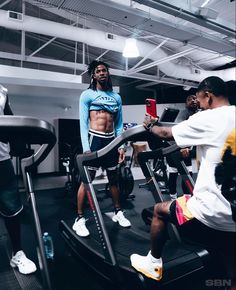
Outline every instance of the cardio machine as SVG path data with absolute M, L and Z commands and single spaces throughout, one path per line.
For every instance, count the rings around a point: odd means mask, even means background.
M 0 141 L 16 144 L 36 144 L 40 146 L 34 154 L 28 157 L 21 159 L 21 165 L 24 185 L 31 205 L 32 212 L 37 244 L 36 246 L 42 279 L 42 285 L 36 278 L 34 274 L 22 277 L 18 277 L 19 279 L 13 274 L 11 279 L 12 279 L 8 289 L 34 289 L 51 290 L 51 283 L 45 255 L 41 229 L 39 217 L 37 211 L 35 196 L 33 189 L 31 174 L 32 170 L 40 164 L 48 155 L 56 143 L 56 138 L 53 126 L 47 122 L 35 118 L 22 116 L 0 116 Z M 0 287 L 2 289 L 6 289 L 6 282 L 9 277 L 8 276 L 3 287 Z M 17 281 L 21 281 L 21 284 Z
M 78 155 L 77 160 L 81 178 L 85 185 L 90 206 L 93 216 L 93 221 L 88 225 L 91 235 L 86 238 L 79 237 L 72 229 L 73 220 L 66 221 L 62 220 L 59 227 L 61 234 L 67 245 L 77 259 L 83 262 L 95 273 L 104 280 L 110 283 L 114 289 L 159 289 L 164 285 L 172 285 L 182 278 L 189 277 L 194 273 L 202 272 L 205 267 L 209 253 L 204 249 L 195 245 L 188 245 L 181 242 L 178 237 L 178 233 L 171 229 L 170 239 L 164 250 L 163 257 L 165 273 L 162 281 L 158 282 L 144 277 L 133 269 L 130 264 L 130 255 L 133 253 L 138 253 L 146 255 L 150 247 L 150 237 L 146 227 L 140 226 L 140 213 L 133 214 L 130 219 L 132 224 L 131 229 L 123 229 L 116 226 L 106 214 L 102 213 L 96 195 L 87 167 L 96 159 L 109 158 L 109 155 L 121 145 L 127 141 L 141 141 L 146 140 L 148 134 L 142 125 L 130 129 L 124 132 L 107 146 L 101 150 L 84 155 Z M 155 176 L 152 176 L 155 189 L 158 197 L 159 191 L 158 186 L 155 180 Z M 177 145 L 175 147 L 170 150 L 177 150 Z M 163 154 L 162 148 L 158 154 Z
M 62 156 L 60 159 L 61 163 L 64 168 L 66 175 L 67 181 L 66 179 L 65 186 L 65 197 L 75 197 L 77 192 L 80 185 L 80 179 L 78 169 L 75 161 L 77 153 L 81 152 L 81 147 L 79 146 L 75 146 L 75 147 L 72 151 L 72 145 L 68 143 L 63 142 L 59 142 L 61 151 L 63 152 Z

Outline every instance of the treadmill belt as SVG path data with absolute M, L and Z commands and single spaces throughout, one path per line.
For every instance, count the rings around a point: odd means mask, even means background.
M 121 228 L 118 224 L 113 222 L 110 217 L 107 216 L 110 214 L 103 214 L 104 222 L 114 251 L 116 255 L 119 266 L 133 272 L 134 271 L 130 264 L 130 254 L 137 253 L 141 255 L 146 255 L 150 249 L 150 234 L 148 231 L 146 226 L 141 226 L 143 223 L 139 219 L 134 216 L 138 214 L 133 212 L 132 218 L 129 211 L 126 216 L 132 221 L 132 228 Z M 197 269 L 201 269 L 203 266 L 201 259 L 196 253 L 200 250 L 198 246 L 188 246 L 171 241 L 168 241 L 163 252 L 163 259 L 165 270 L 165 279 L 162 280 L 174 279 L 176 274 L 179 276 L 185 275 L 186 272 L 193 272 Z M 90 231 L 91 235 L 85 239 L 86 238 L 75 237 L 80 241 L 86 244 L 102 256 L 104 256 L 96 226 L 93 218 L 89 218 L 87 225 Z M 172 274 L 175 267 L 174 275 Z M 166 273 L 170 272 L 170 274 Z

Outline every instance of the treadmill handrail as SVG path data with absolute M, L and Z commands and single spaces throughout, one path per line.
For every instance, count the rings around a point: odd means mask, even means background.
M 124 144 L 126 141 L 130 141 L 134 138 L 139 136 L 137 135 L 145 134 L 145 133 L 149 134 L 147 130 L 145 129 L 143 125 L 138 125 L 131 128 L 130 128 L 125 131 L 120 135 L 116 137 L 113 141 L 103 148 L 97 151 L 92 152 L 84 154 L 79 154 L 77 158 L 77 160 L 79 167 L 83 166 L 84 165 L 88 165 L 88 163 L 99 158 L 101 158 L 108 154 L 111 150 L 118 149 L 120 145 Z M 160 122 L 159 121 L 158 126 L 163 126 L 170 127 L 176 124 L 174 123 L 164 122 Z
M 39 131 L 43 131 L 53 133 L 53 135 L 55 135 L 55 131 L 53 126 L 48 122 L 34 117 L 10 115 L 2 115 L 4 116 L 0 116 L 0 141 L 5 141 L 7 137 L 11 142 L 11 140 L 15 140 L 17 138 L 22 141 L 22 138 L 28 139 L 28 143 L 35 144 L 42 144 L 48 143 L 50 142 L 50 138 L 49 134 L 44 140 L 40 142 L 38 141 L 39 139 L 37 135 L 26 135 L 30 129 L 36 129 Z M 13 130 L 19 130 L 17 129 L 21 128 L 21 133 L 22 134 L 11 136 Z
M 49 123 L 45 121 L 36 118 L 23 116 L 0 116 L 0 141 L 6 142 L 10 142 L 30 144 L 37 144 L 41 145 L 34 155 L 29 157 L 22 159 L 21 166 L 22 164 L 22 171 L 23 179 L 26 191 L 29 195 L 32 208 L 34 225 L 35 225 L 36 236 L 38 245 L 37 247 L 38 251 L 38 257 L 43 280 L 43 289 L 48 290 L 52 290 L 51 285 L 47 263 L 43 245 L 41 228 L 36 206 L 35 196 L 34 195 L 32 183 L 31 176 L 30 172 L 33 166 L 36 166 L 44 160 L 48 155 L 51 150 L 54 146 L 56 142 L 56 138 L 53 126 Z
M 142 125 L 138 125 L 125 131 L 106 146 L 100 150 L 89 153 L 84 154 L 80 154 L 77 156 L 77 160 L 79 167 L 84 166 L 82 165 L 87 165 L 88 162 L 92 160 L 95 160 L 99 158 L 103 157 L 107 154 L 112 150 L 119 147 L 121 145 L 127 140 L 136 135 L 147 132 L 146 131 L 146 130 Z
M 24 168 L 28 169 L 32 166 L 38 166 L 47 156 L 56 143 L 55 129 L 51 124 L 43 120 L 38 119 L 33 117 L 21 116 L 8 116 L 0 116 L 0 141 L 7 142 L 5 141 L 18 143 L 17 141 L 21 142 L 28 144 L 36 144 L 41 145 L 39 149 L 32 156 L 22 159 L 22 164 L 24 164 Z

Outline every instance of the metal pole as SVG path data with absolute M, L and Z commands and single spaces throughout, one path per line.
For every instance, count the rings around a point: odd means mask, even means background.
M 52 290 L 51 285 L 49 274 L 46 257 L 45 255 L 44 246 L 42 238 L 42 233 L 39 218 L 37 211 L 35 197 L 32 186 L 32 182 L 31 178 L 30 173 L 26 171 L 25 173 L 26 177 L 26 181 L 28 186 L 28 192 L 32 209 L 34 223 L 35 227 L 37 243 L 38 243 L 37 252 L 39 263 L 40 268 L 41 270 L 43 282 L 43 290 Z

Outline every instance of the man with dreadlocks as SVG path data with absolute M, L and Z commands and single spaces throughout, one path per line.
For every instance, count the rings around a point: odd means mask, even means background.
M 121 134 L 123 130 L 122 107 L 121 96 L 113 91 L 108 65 L 104 62 L 95 60 L 90 63 L 88 67 L 88 72 L 91 77 L 91 83 L 88 89 L 83 92 L 80 97 L 80 105 L 79 109 L 80 117 L 80 127 L 81 139 L 84 153 L 100 150 L 110 143 L 113 139 Z M 125 217 L 120 205 L 120 193 L 118 188 L 117 171 L 117 164 L 123 161 L 125 157 L 124 149 L 121 147 L 116 154 L 112 154 L 109 160 L 105 160 L 102 165 L 106 170 L 109 183 L 109 188 L 111 192 L 114 206 L 114 215 L 112 219 L 114 222 L 118 222 L 121 227 L 130 227 L 131 225 L 130 221 Z M 86 221 L 83 214 L 83 207 L 86 194 L 85 186 L 82 182 L 77 194 L 77 203 L 78 215 L 74 222 L 73 229 L 77 235 L 84 237 L 88 236 L 89 232 L 86 226 Z M 101 165 L 102 163 L 94 161 L 93 167 L 89 167 L 90 174 L 92 181 L 95 177 L 96 171 Z

